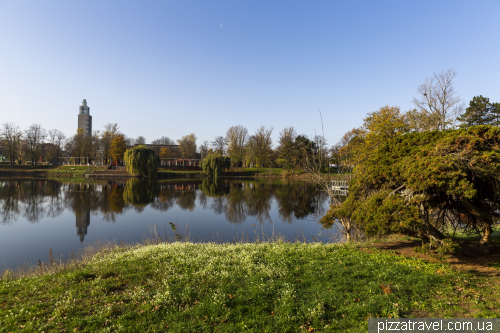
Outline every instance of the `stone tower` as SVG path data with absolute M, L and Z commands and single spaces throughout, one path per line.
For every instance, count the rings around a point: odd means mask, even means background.
M 84 130 L 84 134 L 89 135 L 93 134 L 92 133 L 92 116 L 90 116 L 89 111 L 90 110 L 88 106 L 87 105 L 86 99 L 83 99 L 83 101 L 82 106 L 79 107 L 78 122 L 78 129 L 81 129 L 80 128 Z

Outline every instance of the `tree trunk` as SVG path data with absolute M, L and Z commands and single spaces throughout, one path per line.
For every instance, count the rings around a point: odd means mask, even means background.
M 482 245 L 485 245 L 489 243 L 491 234 L 492 234 L 492 228 L 490 224 L 486 224 L 482 231 L 482 236 L 479 243 Z

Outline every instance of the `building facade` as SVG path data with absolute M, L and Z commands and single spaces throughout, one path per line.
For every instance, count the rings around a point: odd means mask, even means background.
M 90 116 L 89 112 L 90 108 L 87 105 L 86 99 L 83 99 L 83 101 L 82 106 L 79 107 L 78 122 L 78 129 L 82 129 L 84 130 L 84 134 L 88 135 L 92 135 L 92 116 Z

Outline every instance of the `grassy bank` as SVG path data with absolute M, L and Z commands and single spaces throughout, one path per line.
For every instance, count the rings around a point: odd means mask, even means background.
M 43 165 L 14 165 L 2 164 L 0 167 L 0 176 L 9 176 L 32 177 L 66 178 L 75 177 L 83 177 L 95 170 L 103 170 L 103 167 L 91 166 L 64 166 L 58 167 Z
M 499 317 L 500 302 L 496 285 L 490 283 L 489 277 L 454 271 L 448 264 L 432 263 L 413 258 L 392 255 L 371 247 L 368 251 L 352 245 L 288 243 L 282 242 L 238 244 L 198 244 L 174 243 L 124 248 L 116 246 L 106 254 L 98 254 L 81 266 L 50 273 L 50 266 L 41 266 L 38 276 L 10 279 L 6 273 L 0 283 L 0 331 L 71 331 L 106 332 L 110 331 L 139 332 L 310 332 L 367 331 L 367 317 Z

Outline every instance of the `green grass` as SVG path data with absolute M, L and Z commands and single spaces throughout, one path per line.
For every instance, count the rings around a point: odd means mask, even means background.
M 25 331 L 150 332 L 310 332 L 366 331 L 368 317 L 413 317 L 418 315 L 448 317 L 499 317 L 500 302 L 484 278 L 467 273 L 457 273 L 445 264 L 428 263 L 417 259 L 389 255 L 373 249 L 371 254 L 362 252 L 354 246 L 346 245 L 272 242 L 243 244 L 175 243 L 136 247 L 124 249 L 117 246 L 110 253 L 98 255 L 83 267 L 28 278 L 10 279 L 5 274 L 0 283 L 0 331 L 18 331 L 22 327 Z

